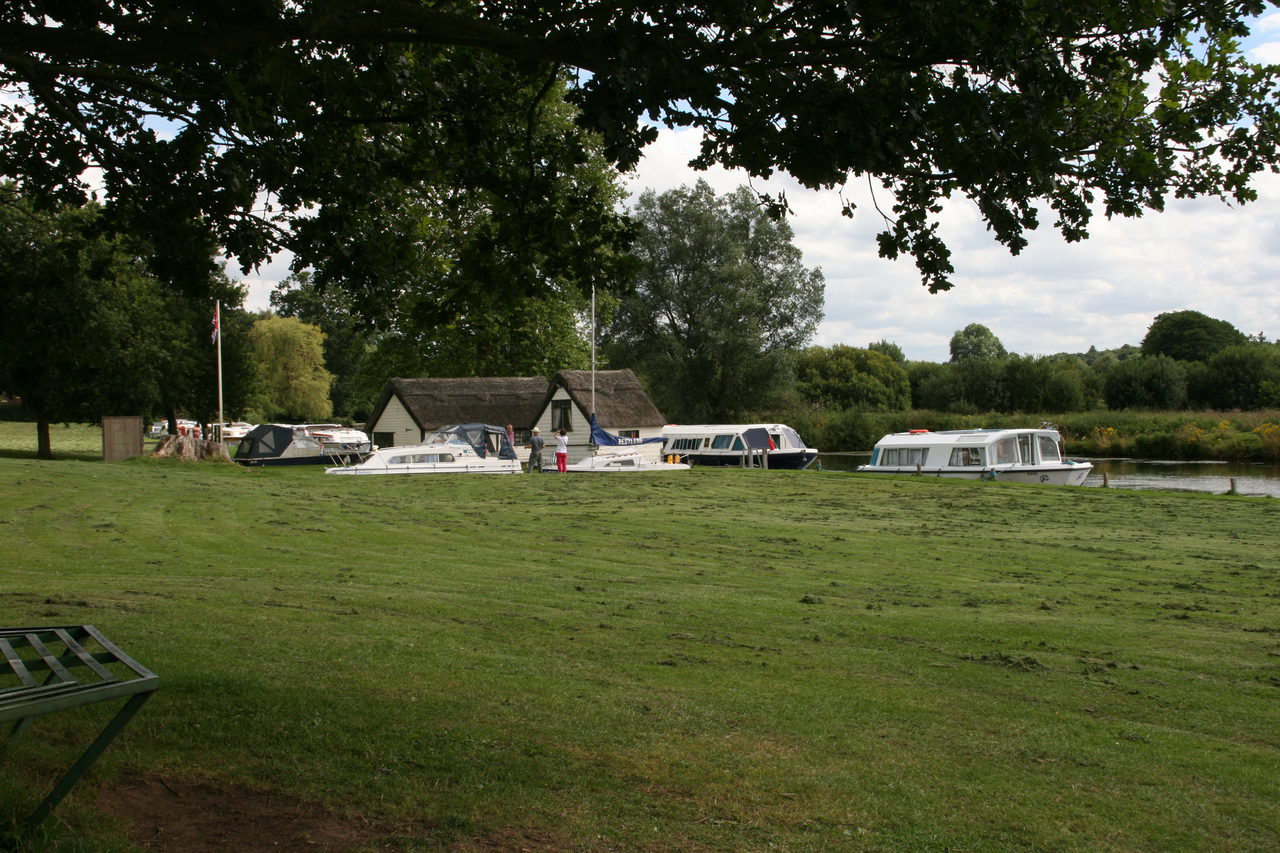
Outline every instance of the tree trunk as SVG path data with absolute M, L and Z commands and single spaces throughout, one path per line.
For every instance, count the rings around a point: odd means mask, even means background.
M 52 460 L 51 442 L 50 435 L 50 423 L 48 417 L 37 411 L 37 459 Z
M 210 461 L 231 462 L 226 446 L 221 442 L 197 438 L 192 435 L 169 435 L 162 438 L 153 452 L 154 456 L 164 458 L 177 458 L 186 461 Z

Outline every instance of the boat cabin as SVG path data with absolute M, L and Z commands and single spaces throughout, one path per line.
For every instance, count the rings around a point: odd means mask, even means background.
M 857 470 L 868 473 L 914 473 L 975 479 L 1002 479 L 1080 485 L 1093 467 L 1089 463 L 1070 460 L 1065 457 L 1060 434 L 1051 428 L 1027 429 L 988 429 L 939 431 L 915 430 L 887 435 L 876 444 L 869 463 Z
M 782 468 L 799 470 L 805 468 L 817 457 L 818 450 L 807 447 L 796 431 L 785 424 L 721 424 L 717 425 L 669 425 L 662 428 L 665 443 L 662 451 L 664 455 L 677 455 L 690 464 L 699 465 Z

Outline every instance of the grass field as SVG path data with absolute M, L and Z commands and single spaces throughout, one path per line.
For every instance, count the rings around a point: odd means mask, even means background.
M 95 793 L 126 777 L 292 798 L 364 828 L 358 850 L 1268 851 L 1280 848 L 1280 501 L 1254 498 L 871 477 L 828 472 L 694 471 L 680 475 L 363 478 L 144 459 L 108 464 L 73 458 L 41 463 L 0 442 L 0 624 L 94 624 L 162 677 L 164 686 L 39 836 L 18 841 L 32 849 L 123 850 L 128 825 L 98 812 Z M 0 767 L 0 827 L 29 810 L 101 719 L 100 711 L 41 718 Z

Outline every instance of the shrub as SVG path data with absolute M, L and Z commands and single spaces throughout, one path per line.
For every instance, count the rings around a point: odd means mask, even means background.
M 1155 459 L 1174 459 L 1181 458 L 1181 445 L 1176 434 L 1171 432 L 1157 432 L 1136 435 L 1133 439 L 1133 447 L 1136 455 L 1144 458 Z

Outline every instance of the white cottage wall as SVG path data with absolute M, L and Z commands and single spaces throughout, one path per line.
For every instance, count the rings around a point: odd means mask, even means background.
M 425 437 L 414 419 L 398 396 L 392 396 L 382 413 L 370 432 L 371 436 L 375 433 L 390 433 L 394 438 L 392 445 L 419 444 Z
M 566 388 L 558 387 L 536 423 L 546 442 L 545 458 L 547 466 L 554 466 L 555 434 L 552 428 L 553 418 L 552 412 L 557 401 L 570 401 L 569 463 L 572 464 L 592 454 L 590 422 L 590 415 L 574 402 Z M 662 426 L 638 428 L 623 424 L 601 424 L 607 431 L 617 433 L 622 430 L 638 429 L 639 438 L 662 437 Z M 661 457 L 661 441 L 636 447 L 645 457 L 656 461 Z

